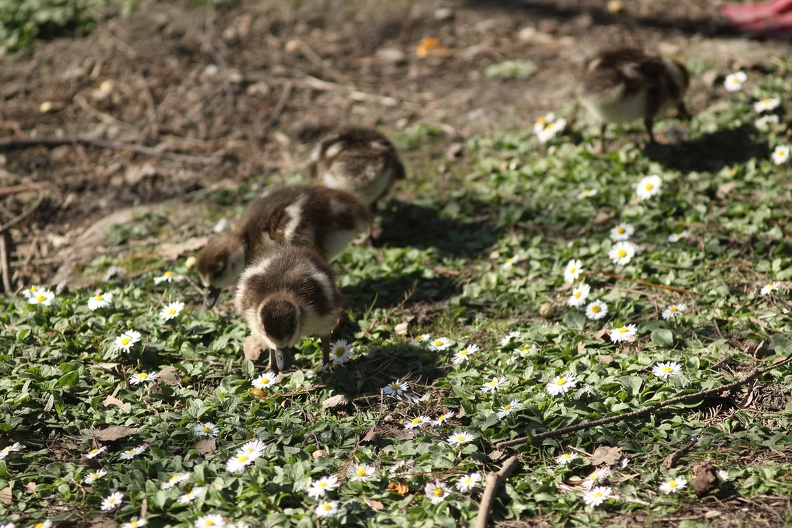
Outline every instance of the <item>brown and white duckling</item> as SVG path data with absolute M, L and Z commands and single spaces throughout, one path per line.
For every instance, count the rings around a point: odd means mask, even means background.
M 690 117 L 682 101 L 689 84 L 689 74 L 684 65 L 679 62 L 648 51 L 628 48 L 620 48 L 601 52 L 586 63 L 584 73 L 576 89 L 577 98 L 601 124 L 600 139 L 600 149 L 604 151 L 604 137 L 607 124 L 624 122 L 642 118 L 648 131 L 650 143 L 654 142 L 653 119 L 671 108 L 677 108 L 679 117 Z
M 325 186 L 357 193 L 366 204 L 374 208 L 377 200 L 387 194 L 395 181 L 405 177 L 405 171 L 395 147 L 388 138 L 373 129 L 357 128 L 348 128 L 325 138 L 316 146 L 311 155 L 311 160 L 308 170 L 310 176 Z
M 198 256 L 197 271 L 207 290 L 204 305 L 209 308 L 214 305 L 221 289 L 235 282 L 249 264 L 259 256 L 276 247 L 293 246 L 313 247 L 328 260 L 338 257 L 357 235 L 369 229 L 371 218 L 369 210 L 356 194 L 340 190 L 315 185 L 307 186 L 288 186 L 267 191 L 251 203 L 237 229 L 230 233 L 209 241 Z
M 330 336 L 342 313 L 342 296 L 334 281 L 332 269 L 323 257 L 311 248 L 293 246 L 276 249 L 262 256 L 247 268 L 241 277 L 235 297 L 236 309 L 245 319 L 253 337 L 257 340 L 262 348 L 270 351 L 270 368 L 276 373 L 289 368 L 292 358 L 290 350 L 302 337 L 317 336 L 321 337 L 323 353 L 322 368 L 329 363 Z

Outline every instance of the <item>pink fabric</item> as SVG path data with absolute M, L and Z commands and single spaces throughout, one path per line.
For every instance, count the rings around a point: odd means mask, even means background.
M 754 33 L 758 35 L 769 36 L 792 37 L 792 0 L 773 0 L 775 1 L 756 4 L 727 4 L 721 8 L 721 14 L 730 20 L 738 30 Z

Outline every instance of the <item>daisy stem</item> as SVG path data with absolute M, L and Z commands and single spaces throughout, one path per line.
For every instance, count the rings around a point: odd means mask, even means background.
M 675 404 L 693 401 L 701 399 L 737 388 L 766 373 L 782 366 L 792 361 L 792 352 L 783 359 L 770 366 L 760 369 L 755 369 L 742 379 L 722 386 L 672 398 L 661 403 L 613 416 L 592 421 L 584 422 L 571 426 L 555 430 L 547 431 L 531 436 L 522 437 L 496 444 L 497 450 L 520 445 L 530 441 L 534 442 L 600 426 L 627 420 L 650 414 L 658 410 Z M 757 348 L 757 351 L 765 343 L 761 342 Z

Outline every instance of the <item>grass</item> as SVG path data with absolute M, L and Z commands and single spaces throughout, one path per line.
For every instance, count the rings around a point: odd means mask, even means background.
M 47 520 L 86 525 L 105 516 L 125 523 L 142 516 L 153 526 L 193 526 L 200 517 L 213 513 L 250 526 L 465 526 L 475 519 L 483 486 L 459 493 L 453 486 L 462 475 L 497 470 L 510 453 L 495 449 L 498 442 L 607 416 L 729 383 L 757 365 L 767 365 L 792 352 L 790 304 L 786 286 L 761 296 L 761 287 L 792 276 L 790 170 L 769 160 L 774 147 L 786 144 L 781 124 L 757 131 L 752 101 L 765 96 L 781 97 L 781 113 L 792 94 L 789 84 L 752 74 L 743 92 L 723 94 L 730 104 L 696 116 L 682 144 L 635 148 L 644 136 L 638 125 L 614 130 L 610 153 L 591 155 L 584 142 L 594 137 L 594 126 L 580 118 L 544 148 L 530 131 L 509 131 L 469 140 L 464 160 L 442 175 L 433 170 L 432 151 L 442 143 L 431 127 L 412 127 L 397 137 L 413 167 L 412 176 L 380 211 L 381 235 L 371 246 L 355 246 L 334 263 L 349 310 L 335 334 L 354 343 L 352 361 L 332 368 L 326 384 L 312 374 L 321 356 L 317 340 L 300 342 L 295 371 L 262 391 L 250 383 L 266 366 L 241 360 L 246 327 L 233 312 L 228 294 L 216 310 L 205 310 L 191 281 L 153 283 L 166 267 L 100 286 L 115 295 L 111 306 L 92 311 L 86 306 L 93 290 L 58 294 L 50 306 L 28 304 L 23 298 L 5 300 L 0 318 L 0 447 L 20 443 L 0 461 L 0 516 L 23 527 Z M 744 503 L 787 503 L 792 494 L 790 368 L 783 365 L 745 391 L 671 408 L 647 418 L 608 425 L 516 449 L 522 465 L 496 496 L 493 518 L 503 525 L 600 526 L 660 522 L 674 512 L 687 512 L 685 527 L 707 526 L 701 504 L 731 527 L 744 521 Z M 586 507 L 579 484 L 593 469 L 591 455 L 600 447 L 618 447 L 607 484 L 615 494 L 600 507 Z M 660 484 L 674 477 L 693 480 L 693 466 L 709 457 L 729 477 L 710 498 L 698 499 L 689 486 L 672 495 L 660 492 Z M 608 304 L 607 317 L 593 321 L 567 303 L 573 289 L 564 284 L 564 268 L 571 259 L 581 259 L 591 296 Z M 630 222 L 642 251 L 622 266 L 608 259 L 611 227 Z M 334 474 L 342 483 L 327 495 L 340 511 L 322 520 L 313 513 L 320 502 L 307 494 L 312 482 Z M 241 473 L 227 472 L 226 463 L 246 441 L 256 438 L 267 443 L 263 455 Z M 118 243 L 157 232 L 163 219 L 152 215 L 140 230 L 120 226 L 111 233 Z M 640 202 L 633 185 L 651 173 L 662 178 L 661 194 Z M 376 473 L 368 482 L 350 481 L 346 471 L 356 463 L 374 465 Z M 436 505 L 424 493 L 426 484 L 443 481 L 453 492 Z M 434 418 L 454 412 L 445 424 L 408 430 L 403 426 L 416 417 Z M 605 330 L 635 324 L 635 340 L 614 344 Z M 127 352 L 113 350 L 114 339 L 131 329 L 143 335 Z M 775 526 L 792 522 L 789 506 L 762 509 Z M 678 362 L 681 372 L 664 380 L 651 372 L 658 362 Z M 187 308 L 171 321 L 158 319 L 163 305 L 185 300 Z M 546 392 L 557 376 L 578 380 L 564 395 Z M 382 389 L 398 379 L 411 388 L 401 399 L 384 395 Z M 420 334 L 449 338 L 449 346 L 439 351 L 416 339 Z M 119 508 L 102 513 L 101 502 L 115 490 L 125 494 Z M 198 437 L 194 426 L 209 422 L 217 426 L 217 438 Z M 472 343 L 482 348 L 457 365 L 453 361 L 456 352 Z M 744 134 L 739 145 L 712 140 L 733 129 Z M 688 308 L 681 316 L 664 321 L 662 311 L 681 302 Z M 471 432 L 474 440 L 456 446 L 446 439 L 460 432 Z M 157 381 L 134 384 L 129 381 L 142 372 L 160 374 Z M 343 393 L 349 402 L 327 410 L 321 403 Z M 164 482 L 182 472 L 190 478 L 166 490 Z M 100 466 L 108 473 L 89 485 L 83 480 Z M 555 461 L 563 452 L 580 455 L 567 466 Z M 121 452 L 142 445 L 146 450 L 127 461 Z M 497 413 L 512 401 L 519 408 L 501 418 Z M 83 456 L 101 445 L 108 449 L 92 460 Z M 190 490 L 198 490 L 192 503 L 178 500 Z M 691 236 L 669 243 L 668 236 L 685 231 Z M 494 378 L 503 380 L 495 391 L 483 391 Z M 595 196 L 577 199 L 582 189 L 597 189 Z M 673 466 L 663 460 L 679 451 L 683 455 Z M 173 271 L 191 276 L 181 262 Z

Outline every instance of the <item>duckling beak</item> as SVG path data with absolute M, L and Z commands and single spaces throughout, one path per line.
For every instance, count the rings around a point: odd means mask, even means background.
M 290 369 L 293 362 L 293 358 L 289 346 L 284 348 L 280 348 L 275 350 L 275 358 L 278 371 L 281 372 L 286 371 Z
M 204 306 L 207 308 L 212 308 L 216 302 L 218 298 L 221 290 L 212 286 L 208 286 L 204 302 Z

